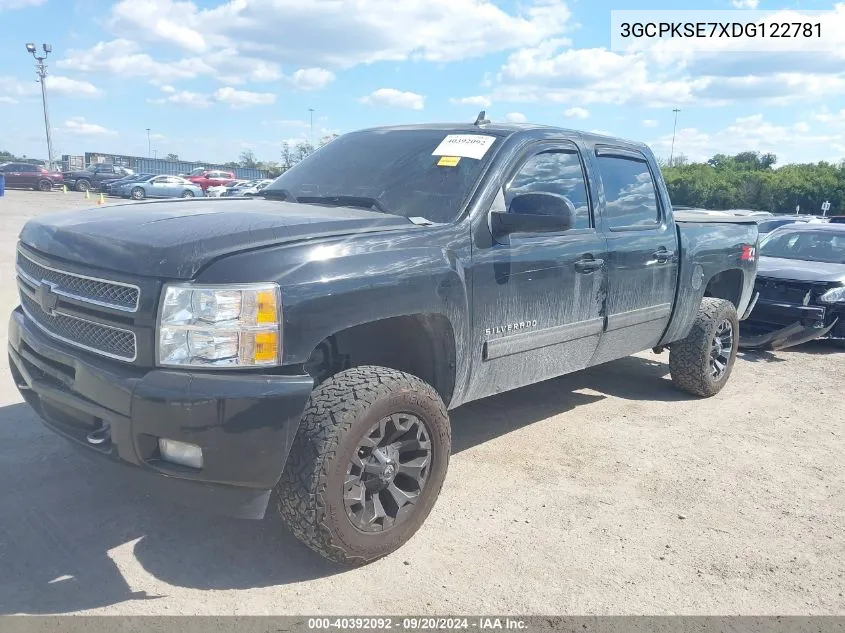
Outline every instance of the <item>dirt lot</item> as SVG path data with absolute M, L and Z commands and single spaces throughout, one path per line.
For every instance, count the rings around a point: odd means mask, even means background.
M 455 451 L 443 493 L 427 523 L 404 549 L 372 565 L 351 571 L 335 568 L 296 542 L 272 516 L 260 522 L 211 519 L 145 498 L 116 481 L 101 478 L 95 465 L 48 432 L 21 400 L 3 364 L 0 388 L 0 613 L 204 614 L 466 614 L 492 612 L 514 614 L 845 614 L 845 443 L 842 408 L 845 354 L 819 343 L 788 351 L 742 356 L 725 391 L 710 400 L 692 400 L 670 387 L 666 355 L 644 354 L 463 407 L 453 413 Z M 28 217 L 65 208 L 92 205 L 80 194 L 10 192 L 0 200 L 2 300 L 3 315 L 16 305 L 13 258 L 16 235 Z

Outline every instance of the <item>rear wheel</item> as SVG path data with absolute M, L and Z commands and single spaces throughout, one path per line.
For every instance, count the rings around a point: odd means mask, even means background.
M 295 439 L 282 477 L 276 489 L 279 513 L 296 537 L 326 558 L 347 565 L 365 564 L 395 551 L 411 538 L 430 513 L 445 479 L 451 445 L 449 419 L 443 402 L 433 388 L 414 376 L 387 368 L 367 366 L 350 369 L 333 376 L 314 389 Z
M 724 387 L 732 371 L 736 357 L 739 339 L 739 322 L 735 308 L 732 303 L 719 299 L 705 297 L 702 301 L 698 315 L 687 337 L 682 340 L 671 344 L 669 360 L 671 379 L 681 389 L 696 396 L 707 397 L 715 395 Z
M 143 200 L 145 197 L 145 192 L 143 188 L 139 187 L 134 187 L 130 193 L 131 198 L 135 200 Z
M 185 190 L 182 195 L 181 197 L 184 198 L 194 198 L 195 194 L 191 191 L 189 190 Z
M 87 180 L 81 179 L 76 182 L 75 187 L 77 191 L 82 192 L 88 192 L 91 188 L 91 183 Z
M 37 182 L 36 189 L 42 192 L 47 192 L 52 191 L 52 182 L 46 179 L 42 179 Z

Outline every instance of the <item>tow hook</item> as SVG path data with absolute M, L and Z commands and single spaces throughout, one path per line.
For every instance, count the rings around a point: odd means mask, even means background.
M 102 427 L 88 434 L 86 437 L 87 442 L 92 445 L 99 446 L 110 441 L 110 428 L 107 423 L 103 423 Z

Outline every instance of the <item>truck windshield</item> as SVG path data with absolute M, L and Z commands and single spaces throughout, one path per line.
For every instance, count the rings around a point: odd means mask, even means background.
M 774 231 L 760 244 L 760 255 L 765 256 L 806 261 L 845 264 L 845 233 L 830 231 L 798 231 L 790 232 Z
M 436 223 L 452 222 L 456 218 L 493 153 L 493 148 L 500 140 L 481 133 L 482 141 L 489 140 L 480 159 L 455 156 L 432 155 L 449 133 L 443 130 L 417 129 L 413 130 L 372 130 L 348 133 L 328 143 L 284 173 L 261 192 L 262 196 L 314 204 L 348 205 L 367 208 L 409 218 L 420 217 Z

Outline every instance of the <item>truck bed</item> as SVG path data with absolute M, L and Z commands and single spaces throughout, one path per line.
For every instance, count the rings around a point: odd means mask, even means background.
M 742 224 L 757 224 L 759 218 L 744 216 L 721 216 L 701 214 L 693 212 L 675 211 L 674 216 L 676 222 L 683 223 L 719 223 Z

